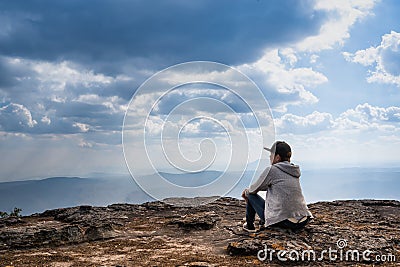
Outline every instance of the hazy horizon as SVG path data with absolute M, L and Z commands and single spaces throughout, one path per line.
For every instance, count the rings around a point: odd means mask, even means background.
M 157 200 L 146 194 L 134 181 L 129 175 L 111 176 L 100 176 L 96 177 L 49 177 L 44 179 L 30 180 L 19 182 L 0 182 L 0 211 L 10 211 L 15 207 L 21 208 L 24 215 L 43 211 L 49 209 L 82 205 L 104 206 L 116 203 L 134 203 L 139 204 L 144 202 Z M 307 203 L 348 199 L 385 199 L 400 200 L 400 194 L 397 189 L 400 185 L 400 168 L 372 169 L 345 168 L 334 170 L 304 170 L 300 179 L 304 195 Z M 185 175 L 169 176 L 170 181 L 179 185 L 193 186 L 200 185 L 204 181 L 197 181 Z M 250 184 L 249 176 L 244 176 L 232 190 L 225 195 L 240 199 L 242 190 Z M 212 177 L 202 177 L 212 183 Z M 173 191 L 166 197 L 174 197 Z M 205 176 L 210 171 L 205 171 Z M 265 192 L 259 192 L 263 196 Z
M 394 171 L 396 170 L 400 171 L 400 164 L 393 163 L 379 164 L 373 164 L 357 165 L 349 164 L 327 165 L 318 165 L 310 163 L 305 163 L 301 162 L 292 160 L 292 163 L 300 166 L 301 171 L 337 171 L 345 169 L 361 170 L 363 169 L 376 170 L 390 170 Z M 132 177 L 128 169 L 126 167 L 125 170 L 120 172 L 104 172 L 94 171 L 86 173 L 71 173 L 67 175 L 64 173 L 60 173 L 52 175 L 34 176 L 30 176 L 22 177 L 19 179 L 7 179 L 7 177 L 0 177 L 0 182 L 8 182 L 17 181 L 34 180 L 50 178 L 55 177 L 75 177 L 86 178 L 109 177 L 111 176 L 116 177 L 123 177 L 127 176 Z M 168 168 L 162 168 L 158 169 L 158 172 L 163 172 L 176 174 L 179 173 L 183 173 L 182 171 L 172 167 Z M 258 166 L 258 171 L 262 171 L 268 166 L 270 165 L 265 157 L 263 157 L 260 162 Z M 252 161 L 254 162 L 249 162 L 247 170 L 255 170 L 255 164 L 259 161 Z M 155 174 L 154 170 L 147 170 L 149 171 L 141 175 L 150 175 Z M 211 169 L 211 168 L 204 171 L 223 171 L 223 169 Z M 234 171 L 240 172 L 243 169 L 235 169 Z

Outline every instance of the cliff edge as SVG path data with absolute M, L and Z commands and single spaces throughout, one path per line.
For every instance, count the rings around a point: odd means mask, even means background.
M 115 204 L 103 207 L 82 206 L 49 210 L 42 213 L 18 218 L 8 218 L 0 219 L 0 266 L 242 266 L 278 266 L 285 265 L 308 266 L 365 266 L 371 266 L 375 264 L 382 266 L 398 266 L 400 259 L 400 202 L 391 200 L 356 200 L 310 203 L 309 208 L 315 217 L 302 231 L 295 233 L 290 231 L 272 228 L 253 234 L 248 234 L 241 229 L 245 212 L 245 201 L 224 197 L 206 205 L 195 207 L 185 207 L 173 206 L 160 202 L 150 202 L 138 205 L 130 204 Z

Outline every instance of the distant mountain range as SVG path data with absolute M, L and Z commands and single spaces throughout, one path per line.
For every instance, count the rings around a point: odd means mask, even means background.
M 97 174 L 95 178 L 63 177 L 55 177 L 39 180 L 31 180 L 0 183 L 0 211 L 11 212 L 15 207 L 22 208 L 22 214 L 26 215 L 50 209 L 81 205 L 104 206 L 115 203 L 141 203 L 154 200 L 141 189 L 129 175 L 123 175 L 103 177 Z M 400 169 L 375 169 L 350 168 L 346 169 L 303 171 L 300 179 L 305 197 L 307 202 L 314 202 L 322 200 L 351 199 L 391 199 L 400 200 Z M 207 184 L 218 178 L 221 172 L 215 171 L 204 171 L 204 172 L 185 174 L 176 174 L 165 172 L 158 173 L 170 182 L 181 186 L 194 187 Z M 252 177 L 252 171 L 244 173 L 243 177 L 239 182 L 226 196 L 239 198 L 243 189 L 250 185 Z M 240 177 L 241 173 L 237 172 L 228 173 L 234 179 Z M 157 174 L 144 176 L 144 178 L 156 181 Z M 155 187 L 159 186 L 155 181 Z
M 102 206 L 114 203 L 141 203 L 153 200 L 139 188 L 129 176 L 123 178 L 119 177 L 114 179 L 94 178 L 62 177 L 56 177 L 39 180 L 34 180 L 0 183 L 0 211 L 10 211 L 15 207 L 22 208 L 22 214 L 28 214 L 61 207 L 67 207 L 79 205 L 89 205 Z
M 47 178 L 40 180 L 31 180 L 0 183 L 0 211 L 10 212 L 15 207 L 22 208 L 22 214 L 26 215 L 50 209 L 82 205 L 103 206 L 115 203 L 141 203 L 149 201 L 154 201 L 154 199 L 146 194 L 134 181 L 130 176 L 117 176 L 119 177 L 101 178 L 58 177 Z M 163 177 L 172 183 L 182 186 L 193 187 L 207 184 L 218 178 L 221 172 L 215 171 L 205 171 L 203 172 L 187 174 L 158 173 Z M 239 197 L 242 189 L 250 183 L 251 177 L 244 177 L 236 187 L 230 192 L 229 196 L 234 196 Z M 146 179 L 155 179 L 156 174 L 145 176 Z

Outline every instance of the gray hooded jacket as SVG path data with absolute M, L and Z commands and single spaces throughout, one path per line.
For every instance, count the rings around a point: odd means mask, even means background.
M 259 191 L 266 191 L 265 206 L 265 226 L 268 226 L 290 218 L 298 218 L 306 216 L 312 217 L 312 213 L 308 210 L 301 188 L 299 178 L 301 174 L 299 166 L 292 164 L 287 161 L 274 164 L 265 169 L 256 182 L 252 184 L 248 190 L 248 193 L 255 194 Z

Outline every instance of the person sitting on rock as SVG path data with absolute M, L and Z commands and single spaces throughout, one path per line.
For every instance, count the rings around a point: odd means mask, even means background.
M 282 228 L 290 229 L 296 231 L 302 229 L 309 221 L 312 215 L 307 206 L 303 195 L 299 179 L 300 175 L 300 167 L 289 162 L 292 154 L 290 146 L 286 142 L 278 141 L 273 144 L 271 148 L 263 148 L 271 153 L 270 158 L 271 165 L 264 170 L 258 179 L 247 189 L 243 191 L 242 196 L 246 201 L 246 222 L 243 226 L 244 230 L 250 232 L 257 232 L 254 225 L 255 215 L 257 213 L 260 219 L 260 228 L 276 226 Z M 261 196 L 257 194 L 260 191 L 266 191 L 266 196 L 265 201 Z

